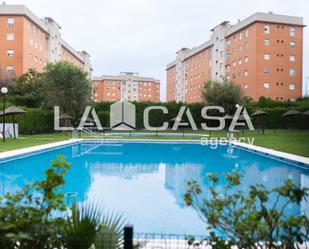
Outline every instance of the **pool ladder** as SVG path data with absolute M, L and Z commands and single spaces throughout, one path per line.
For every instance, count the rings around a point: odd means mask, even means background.
M 84 132 L 89 135 L 93 138 L 103 140 L 105 140 L 105 137 L 92 131 L 88 129 L 83 127 L 84 128 L 79 129 L 80 132 L 81 130 L 81 135 L 82 137 L 82 132 Z

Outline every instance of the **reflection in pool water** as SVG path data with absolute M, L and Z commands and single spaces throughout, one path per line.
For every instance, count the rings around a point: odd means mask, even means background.
M 233 148 L 226 146 L 221 146 L 214 150 L 198 144 L 181 143 L 144 143 L 140 142 L 130 143 L 107 142 L 103 143 L 84 142 L 82 143 L 68 146 L 26 157 L 0 163 L 0 188 L 1 194 L 17 191 L 27 184 L 43 178 L 45 169 L 50 165 L 50 161 L 60 154 L 65 155 L 67 160 L 72 166 L 66 177 L 66 184 L 61 191 L 68 193 L 67 202 L 78 201 L 87 201 L 94 200 L 102 203 L 107 209 L 123 213 L 128 222 L 134 225 L 136 232 L 188 234 L 206 234 L 205 225 L 201 222 L 193 209 L 185 206 L 183 198 L 187 180 L 197 180 L 205 191 L 203 196 L 207 197 L 207 173 L 218 172 L 222 174 L 238 169 L 244 176 L 241 187 L 244 192 L 249 189 L 250 184 L 261 183 L 268 187 L 280 185 L 288 178 L 292 179 L 297 185 L 309 187 L 309 172 L 293 165 L 256 154 L 237 148 Z M 300 207 L 293 205 L 289 206 L 289 214 L 297 214 L 308 211 L 308 203 L 303 202 Z M 223 179 L 219 184 L 224 184 Z

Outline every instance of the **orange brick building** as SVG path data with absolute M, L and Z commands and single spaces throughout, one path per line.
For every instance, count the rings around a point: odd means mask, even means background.
M 202 93 L 203 85 L 209 79 L 221 81 L 225 78 L 233 81 L 241 86 L 245 95 L 257 100 L 262 96 L 269 97 L 276 100 L 285 100 L 289 99 L 293 100 L 302 96 L 302 75 L 303 53 L 303 18 L 289 16 L 277 15 L 271 13 L 257 13 L 234 25 L 226 21 L 213 28 L 210 40 L 192 49 L 183 48 L 177 52 L 176 60 L 168 64 L 166 70 L 166 79 L 167 89 L 166 91 L 167 101 L 175 100 L 185 102 L 199 102 L 203 101 Z
M 30 69 L 34 69 L 40 72 L 44 70 L 45 65 L 50 62 L 55 62 L 63 60 L 68 61 L 85 70 L 89 73 L 90 78 L 92 69 L 91 70 L 90 56 L 84 51 L 78 52 L 62 39 L 60 31 L 61 27 L 53 19 L 49 17 L 42 19 L 39 18 L 23 5 L 7 5 L 4 3 L 0 5 L 0 71 L 2 77 L 15 77 L 27 72 Z
M 138 73 L 127 72 L 123 72 L 117 76 L 107 75 L 103 75 L 100 77 L 94 77 L 93 82 L 93 92 L 92 94 L 94 101 L 98 102 L 105 101 L 116 101 L 120 100 L 139 101 L 149 101 L 156 102 L 160 101 L 160 81 L 153 78 L 147 77 L 140 77 Z

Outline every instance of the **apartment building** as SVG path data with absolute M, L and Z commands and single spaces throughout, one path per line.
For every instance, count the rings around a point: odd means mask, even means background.
M 120 100 L 139 101 L 154 101 L 152 102 L 160 101 L 160 81 L 150 77 L 141 77 L 138 73 L 128 72 L 121 72 L 119 76 L 107 75 L 103 75 L 100 77 L 94 77 L 93 82 L 93 92 L 92 94 L 94 101 L 98 102 L 105 101 L 116 101 Z
M 30 68 L 39 71 L 43 71 L 46 64 L 50 62 L 67 61 L 72 63 L 88 72 L 91 78 L 92 66 L 91 68 L 90 56 L 84 51 L 79 52 L 72 48 L 68 43 L 64 41 L 60 32 L 61 28 L 59 24 L 51 18 L 47 17 L 43 19 L 39 18 L 23 5 L 7 5 L 4 3 L 0 5 L 0 67 L 2 78 L 5 74 L 6 77 L 15 77 L 27 72 Z
M 257 100 L 262 96 L 269 97 L 275 100 L 285 100 L 289 99 L 293 100 L 302 96 L 302 75 L 303 53 L 303 18 L 290 16 L 279 15 L 270 13 L 256 13 L 232 26 L 228 21 L 222 22 L 211 30 L 212 32 L 210 39 L 197 47 L 191 49 L 185 48 L 180 49 L 176 54 L 176 59 L 167 65 L 166 70 L 166 82 L 167 86 L 166 91 L 167 101 L 175 100 L 185 102 L 199 102 L 203 101 L 202 92 L 204 83 L 208 80 L 214 80 L 221 81 L 225 78 L 233 81 L 241 86 L 245 95 Z

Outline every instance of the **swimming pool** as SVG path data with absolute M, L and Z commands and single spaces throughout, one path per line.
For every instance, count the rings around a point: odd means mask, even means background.
M 244 177 L 241 187 L 245 191 L 251 184 L 262 183 L 269 187 L 279 185 L 288 177 L 300 186 L 309 186 L 309 171 L 291 163 L 272 158 L 237 147 L 220 146 L 216 149 L 212 149 L 208 146 L 202 146 L 197 142 L 172 142 L 112 141 L 106 142 L 83 141 L 35 154 L 31 153 L 23 156 L 0 161 L 0 188 L 1 194 L 18 190 L 27 184 L 43 178 L 45 169 L 50 165 L 50 160 L 55 159 L 56 155 L 63 154 L 72 166 L 66 177 L 66 184 L 62 192 L 73 194 L 66 202 L 71 202 L 73 197 L 80 201 L 88 201 L 95 200 L 101 202 L 109 210 L 121 212 L 128 222 L 134 225 L 135 232 L 151 233 L 195 234 L 196 235 L 205 234 L 205 224 L 201 222 L 193 209 L 185 206 L 183 199 L 187 181 L 196 180 L 200 183 L 203 189 L 207 189 L 207 173 L 217 172 L 226 173 L 236 169 L 243 173 Z M 298 214 L 309 209 L 309 203 L 304 202 L 299 206 L 290 206 L 288 211 L 292 214 Z

